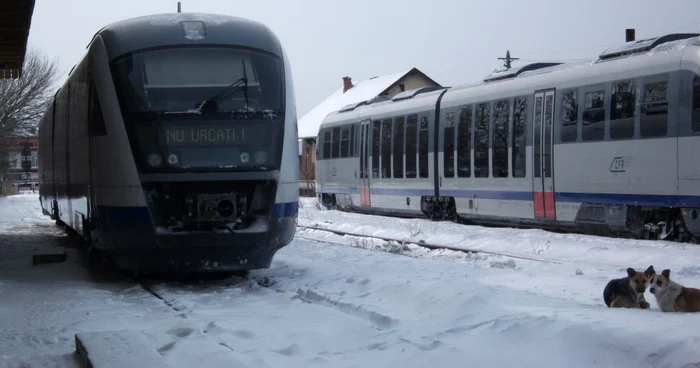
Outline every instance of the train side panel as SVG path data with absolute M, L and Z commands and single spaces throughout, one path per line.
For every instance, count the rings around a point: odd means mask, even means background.
M 421 199 L 425 196 L 435 196 L 435 174 L 432 162 L 434 158 L 435 116 L 433 103 L 436 99 L 430 98 L 430 108 L 419 107 L 406 110 L 399 117 L 387 116 L 372 116 L 372 122 L 370 132 L 370 145 L 369 163 L 371 175 L 370 193 L 371 207 L 378 210 L 403 213 L 408 214 L 421 215 Z M 394 147 L 397 134 L 404 134 L 403 142 L 411 153 L 407 158 L 404 147 Z M 405 128 L 400 132 L 394 129 L 394 125 L 402 116 Z M 399 151 L 405 162 L 394 165 L 393 156 Z M 410 146 L 416 147 L 411 151 Z
M 88 61 L 86 56 L 75 68 L 71 74 L 69 109 L 68 144 L 68 172 L 67 195 L 70 211 L 65 222 L 79 234 L 83 235 L 84 224 L 88 217 L 88 205 L 87 201 L 88 191 L 89 157 L 87 124 L 88 96 Z
M 54 192 L 53 157 L 53 136 L 54 132 L 53 125 L 54 100 L 52 99 L 51 103 L 40 121 L 39 130 L 38 165 L 39 163 L 39 196 L 43 214 L 53 217 L 54 201 L 55 197 Z
M 91 45 L 90 60 L 90 68 L 95 87 L 96 96 L 94 121 L 91 123 L 90 152 L 92 190 L 91 202 L 95 233 L 92 235 L 98 248 L 129 246 L 129 235 L 112 231 L 114 225 L 130 222 L 146 229 L 151 229 L 152 225 L 146 209 L 146 203 L 124 124 L 109 66 L 109 62 L 102 38 L 98 36 Z
M 56 96 L 56 100 L 54 120 L 54 148 L 53 152 L 54 170 L 54 180 L 56 201 L 57 217 L 58 222 L 69 224 L 71 216 L 70 211 L 67 188 L 68 182 L 68 146 L 69 134 L 68 127 L 69 115 L 70 81 L 68 81 L 58 93 Z
M 279 222 L 277 230 L 281 232 L 278 242 L 279 247 L 275 247 L 273 252 L 286 245 L 293 239 L 296 229 L 299 200 L 299 183 L 298 135 L 297 110 L 291 66 L 288 55 L 283 49 L 284 72 L 285 78 L 285 112 L 282 149 L 282 161 L 279 172 L 279 178 L 273 213 L 274 220 Z
M 532 96 L 518 95 L 474 104 L 464 103 L 458 99 L 444 99 L 441 111 L 440 136 L 441 140 L 438 164 L 440 175 L 439 196 L 454 198 L 457 214 L 466 218 L 495 217 L 506 217 L 516 219 L 534 219 L 532 185 L 532 146 L 531 142 Z M 476 114 L 477 105 L 489 104 L 487 110 L 482 109 Z M 477 156 L 480 147 L 487 147 L 484 155 Z M 502 122 L 496 125 L 492 123 L 496 118 Z M 498 146 L 499 150 L 494 149 L 494 141 Z M 499 105 L 499 111 L 493 110 Z

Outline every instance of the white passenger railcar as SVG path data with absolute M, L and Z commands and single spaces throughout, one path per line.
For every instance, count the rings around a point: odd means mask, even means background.
M 572 63 L 537 63 L 494 73 L 479 84 L 432 90 L 421 89 L 403 92 L 390 99 L 359 102 L 328 115 L 319 130 L 316 175 L 318 195 L 323 204 L 360 212 L 460 220 L 472 223 L 570 230 L 605 235 L 690 240 L 700 235 L 700 115 L 700 34 L 672 34 L 652 39 L 636 41 L 604 51 L 597 59 Z

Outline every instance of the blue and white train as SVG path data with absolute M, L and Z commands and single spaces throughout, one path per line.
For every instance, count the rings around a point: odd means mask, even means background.
M 319 199 L 328 206 L 368 213 L 427 217 L 486 225 L 528 227 L 615 236 L 694 241 L 700 234 L 700 34 L 674 34 L 632 42 L 604 51 L 597 59 L 572 63 L 537 63 L 493 73 L 480 84 L 443 88 L 426 88 L 403 92 L 391 98 L 382 97 L 349 105 L 326 116 L 320 129 L 317 144 L 316 182 Z
M 139 273 L 229 271 L 268 268 L 275 253 L 290 242 L 295 234 L 298 205 L 298 185 L 297 118 L 290 63 L 277 36 L 267 27 L 257 22 L 222 15 L 177 13 L 139 17 L 109 24 L 94 35 L 84 55 L 55 96 L 39 125 L 40 199 L 43 212 L 83 237 L 92 249 L 108 256 L 118 267 Z

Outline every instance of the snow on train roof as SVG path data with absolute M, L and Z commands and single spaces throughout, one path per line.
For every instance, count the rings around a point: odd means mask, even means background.
M 354 86 L 343 94 L 343 86 L 337 90 L 323 101 L 303 116 L 298 122 L 299 138 L 316 137 L 322 122 L 329 113 L 336 111 L 347 105 L 372 99 L 410 71 L 409 69 L 401 72 L 357 82 Z
M 682 34 L 685 38 L 665 42 L 661 43 L 649 50 L 645 51 L 639 51 L 649 47 L 659 40 L 663 41 L 664 37 L 676 37 L 676 35 L 668 35 L 626 43 L 622 45 L 612 47 L 605 50 L 596 58 L 586 58 L 570 62 L 543 62 L 535 63 L 543 65 L 550 64 L 550 65 L 518 73 L 518 71 L 531 64 L 522 65 L 512 69 L 511 74 L 517 74 L 514 78 L 495 79 L 502 75 L 506 75 L 508 70 L 503 69 L 492 72 L 486 79 L 494 78 L 494 81 L 484 81 L 467 83 L 453 87 L 452 90 L 466 89 L 497 82 L 519 79 L 537 75 L 562 72 L 580 68 L 588 67 L 611 61 L 634 57 L 653 56 L 661 53 L 678 52 L 691 45 L 695 45 L 700 46 L 700 37 L 696 37 L 690 34 Z

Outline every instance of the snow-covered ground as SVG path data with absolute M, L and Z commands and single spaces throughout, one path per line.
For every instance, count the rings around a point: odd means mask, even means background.
M 686 286 L 700 286 L 700 247 L 670 243 L 623 240 L 587 236 L 554 234 L 543 231 L 483 228 L 418 220 L 403 220 L 319 210 L 310 199 L 303 199 L 298 223 L 349 231 L 524 255 L 558 263 L 537 262 L 501 256 L 445 251 L 427 251 L 415 246 L 333 235 L 326 232 L 299 230 L 296 240 L 278 253 L 270 269 L 253 272 L 255 276 L 268 276 L 274 283 L 267 289 L 249 281 L 222 286 L 222 282 L 182 286 L 170 282 L 158 288 L 184 308 L 180 314 L 138 287 L 105 273 L 88 273 L 72 252 L 67 263 L 31 267 L 29 256 L 34 242 L 50 248 L 64 241 L 49 219 L 41 215 L 36 195 L 18 195 L 0 201 L 0 366 L 19 366 L 20 361 L 35 366 L 77 366 L 72 357 L 74 333 L 85 331 L 141 330 L 172 367 L 385 367 L 402 365 L 408 367 L 583 367 L 598 366 L 679 367 L 700 366 L 699 314 L 671 314 L 658 311 L 653 295 L 647 294 L 651 310 L 608 309 L 602 301 L 602 290 L 610 278 L 624 276 L 626 267 L 672 269 L 672 277 Z

